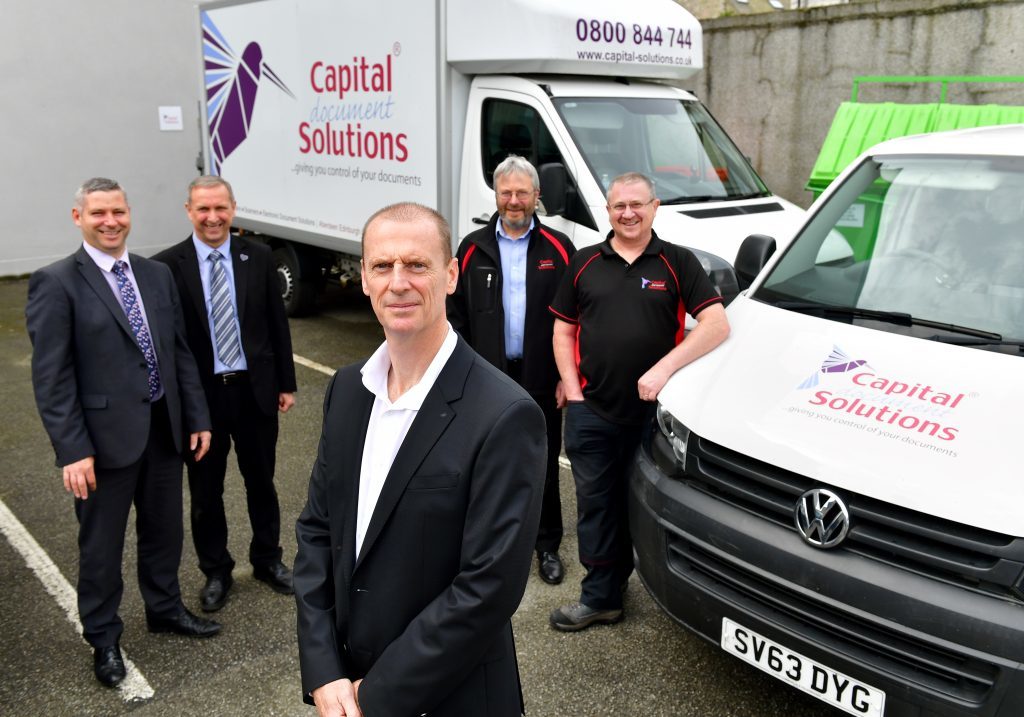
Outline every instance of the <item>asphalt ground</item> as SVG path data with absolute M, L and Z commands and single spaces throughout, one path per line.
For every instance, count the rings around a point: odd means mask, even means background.
M 76 524 L 72 497 L 66 493 L 34 404 L 30 373 L 31 348 L 23 320 L 27 280 L 0 280 L 0 403 L 4 413 L 0 443 L 4 469 L 0 484 L 0 597 L 0 715 L 35 715 L 168 717 L 186 715 L 315 715 L 301 703 L 293 602 L 254 580 L 246 559 L 249 533 L 242 482 L 236 468 L 230 468 L 226 491 L 231 552 L 236 558 L 235 583 L 226 606 L 215 617 L 225 625 L 220 635 L 206 641 L 148 633 L 136 580 L 134 530 L 128 529 L 123 566 L 125 590 L 120 612 L 126 626 L 120 646 L 134 667 L 122 689 L 106 689 L 93 678 L 91 651 L 80 635 L 72 590 L 77 576 Z M 841 713 L 780 683 L 681 628 L 658 609 L 635 576 L 626 595 L 626 621 L 614 626 L 598 626 L 573 635 L 551 630 L 546 619 L 553 608 L 577 598 L 582 569 L 576 560 L 575 505 L 571 473 L 563 468 L 561 486 L 566 534 L 561 550 L 568 574 L 562 586 L 547 586 L 533 572 L 514 624 L 528 716 L 533 717 L 636 715 L 673 717 L 835 717 Z M 320 430 L 322 400 L 329 376 L 300 362 L 296 407 L 281 419 L 277 472 L 285 562 L 290 565 L 295 552 L 294 522 L 304 503 L 308 478 Z M 383 338 L 365 299 L 356 288 L 327 291 L 315 316 L 290 321 L 295 354 L 319 365 L 335 367 L 365 358 Z M 196 612 L 201 582 L 187 520 L 180 580 L 186 604 Z

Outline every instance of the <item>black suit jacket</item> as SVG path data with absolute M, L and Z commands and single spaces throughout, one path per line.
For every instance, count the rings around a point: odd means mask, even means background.
M 278 409 L 278 393 L 296 391 L 296 383 L 290 334 L 275 267 L 269 247 L 233 235 L 231 239 L 231 256 L 242 346 L 248 367 L 249 381 L 257 403 L 265 414 L 274 415 Z M 186 240 L 157 254 L 153 258 L 168 265 L 171 269 L 181 295 L 189 344 L 196 358 L 204 388 L 210 392 L 214 379 L 214 350 L 195 246 L 190 235 Z
M 361 456 L 374 396 L 362 385 L 359 364 L 341 369 L 331 382 L 325 398 L 323 430 L 310 481 L 308 501 L 297 523 L 298 552 L 294 571 L 303 695 L 308 702 L 310 691 L 337 678 L 364 679 L 358 696 L 366 717 L 422 715 L 521 715 L 522 701 L 510 620 L 522 597 L 530 568 L 539 515 L 545 453 L 545 425 L 542 413 L 525 392 L 460 340 L 426 398 L 390 470 L 369 524 L 359 557 L 354 554 L 356 516 Z
M 33 346 L 32 369 L 34 390 L 41 418 L 54 447 L 58 465 L 65 465 L 93 455 L 99 468 L 121 468 L 138 460 L 147 445 L 150 422 L 148 375 L 145 359 L 134 337 L 125 314 L 95 262 L 81 247 L 75 254 L 37 271 L 30 277 L 26 317 Z M 210 421 L 195 362 L 188 348 L 179 298 L 170 273 L 165 266 L 132 254 L 130 260 L 137 290 L 143 302 L 158 362 L 175 445 L 180 452 L 185 446 L 185 434 L 210 429 Z

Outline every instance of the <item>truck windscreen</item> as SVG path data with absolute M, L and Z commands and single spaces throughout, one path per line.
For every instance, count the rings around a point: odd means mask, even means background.
M 679 204 L 769 196 L 768 190 L 739 150 L 700 103 L 666 98 L 561 98 L 553 101 L 594 176 L 605 191 L 616 176 L 629 171 L 640 171 L 653 179 L 658 197 L 663 204 Z

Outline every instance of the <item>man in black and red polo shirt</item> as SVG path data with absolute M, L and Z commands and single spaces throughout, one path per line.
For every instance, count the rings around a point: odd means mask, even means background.
M 493 174 L 497 211 L 486 226 L 468 235 L 458 248 L 459 276 L 455 291 L 447 300 L 447 315 L 452 326 L 480 354 L 527 390 L 543 411 L 547 425 L 547 460 L 541 519 L 535 546 L 540 577 L 549 584 L 559 584 L 565 575 L 558 551 L 563 533 L 559 490 L 558 459 L 561 449 L 561 409 L 565 403 L 552 350 L 553 316 L 548 309 L 575 249 L 565 234 L 542 225 L 534 214 L 539 196 L 539 179 L 535 168 L 524 158 L 512 154 L 497 166 Z
M 627 173 L 614 179 L 608 191 L 608 208 L 612 231 L 603 243 L 578 251 L 550 307 L 555 316 L 554 350 L 568 405 L 565 430 L 565 447 L 572 466 L 577 491 L 579 555 L 587 571 L 581 586 L 580 600 L 552 611 L 551 626 L 564 631 L 577 631 L 597 623 L 615 623 L 622 619 L 623 588 L 634 567 L 627 513 L 627 473 L 645 426 L 650 421 L 659 392 L 675 371 L 717 347 L 730 332 L 722 301 L 696 257 L 687 249 L 662 241 L 651 229 L 658 202 L 651 181 L 640 173 Z M 696 325 L 683 341 L 686 314 L 695 317 Z

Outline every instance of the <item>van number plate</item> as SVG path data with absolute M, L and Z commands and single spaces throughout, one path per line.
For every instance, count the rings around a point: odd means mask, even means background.
M 728 652 L 782 681 L 850 714 L 880 717 L 884 716 L 885 692 L 860 682 L 788 649 L 724 617 L 722 621 L 721 647 Z

